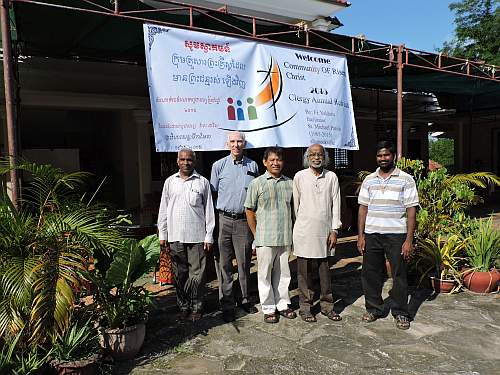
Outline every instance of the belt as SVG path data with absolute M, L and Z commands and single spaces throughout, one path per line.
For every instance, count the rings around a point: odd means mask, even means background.
M 246 217 L 245 213 L 236 213 L 219 210 L 219 211 L 223 216 L 236 220 L 242 219 L 246 219 Z

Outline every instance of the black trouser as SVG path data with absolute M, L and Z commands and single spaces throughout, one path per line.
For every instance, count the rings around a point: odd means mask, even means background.
M 321 311 L 328 314 L 333 308 L 333 301 L 331 279 L 328 258 L 307 258 L 297 257 L 297 273 L 299 293 L 299 300 L 300 312 L 305 313 L 309 313 L 314 302 L 314 287 L 312 281 L 313 273 L 319 274 L 320 286 L 320 303 Z
M 173 270 L 174 272 L 177 301 L 178 306 L 181 311 L 190 309 L 195 312 L 201 312 L 203 308 L 203 302 L 205 283 L 206 256 L 203 247 L 203 243 L 186 243 L 174 242 L 170 244 Z
M 393 282 L 393 287 L 389 294 L 392 300 L 392 314 L 408 316 L 408 297 L 407 274 L 407 264 L 402 255 L 401 256 L 402 246 L 406 238 L 406 234 L 365 234 L 365 253 L 363 258 L 362 279 L 362 283 L 365 296 L 365 303 L 367 311 L 377 316 L 383 315 L 384 305 L 381 293 L 383 285 L 385 273 L 385 258 L 387 258 L 391 266 Z

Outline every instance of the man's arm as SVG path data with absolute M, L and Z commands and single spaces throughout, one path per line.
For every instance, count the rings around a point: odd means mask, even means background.
M 358 234 L 357 247 L 359 252 L 363 255 L 365 252 L 365 233 L 364 235 L 366 219 L 368 208 L 367 206 L 361 204 L 359 205 L 358 216 Z
M 168 253 L 170 252 L 170 247 L 168 241 L 167 243 L 168 237 L 168 222 L 167 217 L 168 195 L 168 178 L 164 184 L 161 198 L 157 224 L 160 246 L 160 248 Z
M 206 233 L 204 243 L 204 251 L 211 251 L 213 244 L 213 233 L 215 226 L 215 216 L 213 203 L 211 195 L 210 183 L 209 185 L 208 181 L 204 192 L 205 214 L 205 221 Z
M 253 235 L 255 239 L 256 231 L 256 225 L 257 221 L 256 216 L 256 212 L 248 208 L 247 207 L 245 211 L 248 225 L 253 234 Z
M 341 205 L 340 190 L 337 176 L 335 174 L 332 183 L 332 210 L 331 214 L 332 216 L 332 220 L 329 234 L 327 243 L 328 249 L 332 249 L 336 246 L 338 234 L 337 231 L 341 226 L 341 221 L 340 217 L 341 211 Z
M 406 208 L 407 222 L 407 235 L 405 240 L 402 246 L 402 250 L 401 254 L 405 260 L 409 260 L 413 251 L 413 242 L 414 234 L 416 226 L 416 206 Z

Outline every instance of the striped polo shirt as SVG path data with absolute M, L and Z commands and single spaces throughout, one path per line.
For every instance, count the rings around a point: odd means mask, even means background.
M 379 167 L 377 170 L 366 177 L 362 183 L 358 198 L 358 203 L 368 207 L 365 228 L 365 233 L 369 234 L 373 233 L 390 234 L 403 234 L 407 232 L 407 226 L 406 209 L 415 206 L 419 204 L 417 188 L 415 182 L 411 176 L 398 168 L 394 169 L 390 176 L 384 179 L 379 174 Z
M 256 217 L 257 223 L 255 240 L 257 246 L 288 246 L 292 244 L 292 194 L 293 192 L 292 179 L 282 175 L 277 179 L 273 177 L 266 171 L 264 174 L 254 179 L 249 185 L 244 206 L 256 212 Z

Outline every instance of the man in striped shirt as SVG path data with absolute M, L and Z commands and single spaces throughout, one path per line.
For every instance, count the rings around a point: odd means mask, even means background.
M 381 294 L 383 283 L 383 269 L 385 265 L 385 257 L 389 261 L 392 271 L 393 285 L 390 295 L 392 302 L 392 313 L 396 321 L 396 326 L 401 329 L 408 329 L 410 325 L 408 310 L 407 277 L 407 264 L 413 249 L 413 237 L 416 224 L 416 207 L 418 203 L 418 195 L 415 182 L 412 177 L 395 166 L 395 148 L 391 142 L 382 141 L 377 144 L 376 159 L 378 166 L 377 170 L 366 177 L 362 184 L 359 195 L 358 236 L 357 246 L 359 251 L 363 256 L 362 283 L 365 296 L 366 313 L 362 317 L 363 322 L 373 322 L 382 316 L 384 308 Z
M 283 168 L 282 148 L 270 147 L 265 150 L 263 162 L 267 170 L 264 175 L 257 177 L 249 185 L 245 202 L 247 221 L 255 239 L 258 265 L 257 277 L 260 301 L 265 323 L 277 323 L 280 316 L 289 319 L 296 318 L 296 313 L 288 307 L 290 301 L 288 289 L 291 278 L 290 270 L 288 261 L 290 249 L 292 242 L 292 180 L 281 173 Z

